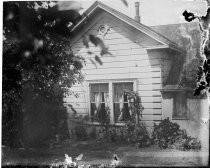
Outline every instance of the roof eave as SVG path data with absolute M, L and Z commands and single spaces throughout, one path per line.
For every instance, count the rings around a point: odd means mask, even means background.
M 121 15 L 124 15 L 122 14 L 121 14 L 119 18 L 119 12 L 115 13 L 115 10 L 107 6 L 100 2 L 96 1 L 84 12 L 83 17 L 71 30 L 71 32 L 73 32 L 77 30 L 81 25 L 81 24 L 85 23 L 85 20 L 88 19 L 91 14 L 98 8 L 102 9 L 107 12 L 113 15 L 129 25 L 144 33 L 153 38 L 159 42 L 163 44 L 158 47 L 156 46 L 152 47 L 148 47 L 148 49 L 168 48 L 170 48 L 179 52 L 183 53 L 187 52 L 182 48 L 181 48 L 178 46 L 173 42 L 172 42 L 166 38 L 160 35 L 153 30 L 148 27 L 133 21 L 130 24 L 129 20 L 133 19 L 126 16 L 127 20 L 123 18 L 122 17 Z

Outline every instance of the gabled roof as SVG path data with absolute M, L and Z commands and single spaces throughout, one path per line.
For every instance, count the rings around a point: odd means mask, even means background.
M 152 29 L 163 35 L 167 38 L 180 45 L 186 46 L 186 45 L 191 47 L 188 50 L 188 59 L 190 58 L 192 62 L 192 60 L 199 59 L 200 57 L 200 45 L 202 40 L 201 38 L 201 34 L 199 24 L 198 22 L 191 22 L 189 23 L 185 23 L 175 24 L 165 25 L 151 26 Z M 187 79 L 187 76 L 183 75 L 182 72 L 184 63 L 187 63 L 183 60 L 181 60 L 175 59 L 172 66 L 164 87 L 163 88 L 164 91 L 173 91 L 182 90 L 184 89 L 188 91 L 191 86 L 188 84 L 192 82 L 192 79 Z M 188 60 L 187 64 L 189 64 L 191 62 Z M 186 79 L 182 81 L 183 76 Z M 185 80 L 186 80 L 191 80 L 187 82 Z M 196 69 L 198 67 L 195 67 L 195 71 Z
M 177 35 L 176 32 L 179 31 L 181 30 L 179 29 L 185 29 L 184 32 L 185 32 L 184 36 L 189 35 L 188 37 L 191 36 L 195 36 L 199 37 L 200 35 L 200 30 L 199 23 L 197 22 L 193 22 L 187 23 L 188 22 L 184 23 L 173 24 L 165 25 L 161 25 L 151 26 L 149 27 L 158 33 L 162 35 L 171 41 L 177 44 L 178 44 L 180 40 L 180 35 L 182 34 Z M 196 38 L 196 42 L 194 41 L 192 42 L 196 45 L 193 47 L 197 48 L 200 48 L 201 38 Z
M 105 11 L 119 19 L 131 26 L 147 35 L 163 44 L 166 48 L 170 48 L 181 52 L 184 52 L 184 49 L 180 47 L 175 43 L 168 39 L 162 35 L 158 33 L 151 28 L 142 24 L 137 22 L 133 19 L 112 8 L 100 2 L 96 1 L 84 12 L 83 16 L 79 22 L 71 29 L 71 32 L 73 32 L 80 28 L 81 25 L 85 24 L 87 19 L 92 16 L 92 15 L 95 11 L 99 9 Z

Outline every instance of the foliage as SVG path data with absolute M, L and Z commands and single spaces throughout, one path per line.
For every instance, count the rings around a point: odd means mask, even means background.
M 126 137 L 128 142 L 136 143 L 136 147 L 140 148 L 142 147 L 146 147 L 150 145 L 151 145 L 151 140 L 149 136 L 148 132 L 144 123 L 143 122 L 139 122 L 141 123 L 135 124 L 130 123 L 126 124 L 127 137 L 126 135 Z
M 75 133 L 77 140 L 84 140 L 82 141 L 87 140 L 87 135 L 88 137 L 85 127 L 81 125 L 82 126 L 76 126 L 75 129 Z
M 124 91 L 127 96 L 130 103 L 129 111 L 130 109 L 132 113 L 132 115 L 129 121 L 124 124 L 126 125 L 120 127 L 114 126 L 109 125 L 110 121 L 110 110 L 108 107 L 106 110 L 106 117 L 101 118 L 104 120 L 99 120 L 99 122 L 102 127 L 98 132 L 97 135 L 98 133 L 97 141 L 121 143 L 129 143 L 136 144 L 137 147 L 145 147 L 149 145 L 150 145 L 150 138 L 146 129 L 146 127 L 143 122 L 139 121 L 142 116 L 143 107 L 141 103 L 141 100 L 138 94 L 138 93 L 128 90 Z
M 95 118 L 97 118 L 97 120 L 100 124 L 100 125 L 104 126 L 102 125 L 106 125 L 110 124 L 110 108 L 109 107 L 105 107 L 105 111 L 102 112 L 104 113 L 100 115 L 100 112 L 99 115 Z
M 150 145 L 151 144 L 150 140 L 151 141 L 145 125 L 141 122 L 138 124 L 134 124 L 131 122 L 127 123 L 126 122 L 125 126 L 115 126 L 103 127 L 100 129 L 99 130 L 97 134 L 97 141 L 102 142 L 120 143 L 135 144 L 137 145 L 135 146 L 139 148 L 142 147 L 146 147 Z
M 180 129 L 180 126 L 176 123 L 172 123 L 169 118 L 162 120 L 159 125 L 154 124 L 154 129 L 152 137 L 154 143 L 158 144 L 161 149 L 165 149 L 170 147 L 179 149 L 180 150 L 199 149 L 201 148 L 201 144 L 200 143 L 196 138 L 192 138 L 188 136 L 187 135 L 185 131 Z
M 83 58 L 74 55 L 70 50 L 68 38 L 70 34 L 68 26 L 68 22 L 74 22 L 79 18 L 78 11 L 67 10 L 63 11 L 59 9 L 59 4 L 50 7 L 50 2 L 42 2 L 10 1 L 3 4 L 4 11 L 3 16 L 3 30 L 4 34 L 3 47 L 3 87 L 2 85 L 3 109 L 2 117 L 3 119 L 3 144 L 11 146 L 19 146 L 28 145 L 23 143 L 28 143 L 31 139 L 33 145 L 37 141 L 44 141 L 48 138 L 53 138 L 61 128 L 67 129 L 65 121 L 65 109 L 63 106 L 63 95 L 68 93 L 71 86 L 76 83 L 82 81 L 83 77 L 80 71 L 82 67 Z
M 136 92 L 128 90 L 125 90 L 125 94 L 127 95 L 129 102 L 130 100 L 130 104 L 131 106 L 129 107 L 129 111 L 130 109 L 132 113 L 131 120 L 134 124 L 136 121 L 136 119 L 138 124 L 140 120 L 140 117 L 142 117 L 142 112 L 144 109 L 144 108 L 141 103 L 141 99 L 139 95 Z
M 195 14 L 189 11 L 184 11 L 183 14 L 184 18 L 185 16 L 185 20 L 189 22 L 194 20 L 197 19 L 199 20 L 201 32 L 202 32 L 202 39 L 203 37 L 201 48 L 201 53 L 204 58 L 203 65 L 199 67 L 198 66 L 197 75 L 197 85 L 194 92 L 194 95 L 197 96 L 204 93 L 208 93 L 209 92 L 210 80 L 210 48 L 209 33 L 210 29 L 209 28 L 210 12 L 210 8 L 208 8 L 206 16 L 198 16 Z

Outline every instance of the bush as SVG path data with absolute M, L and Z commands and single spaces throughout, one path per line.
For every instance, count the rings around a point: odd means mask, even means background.
M 88 134 L 87 136 L 87 132 L 84 126 L 76 126 L 75 129 L 75 133 L 77 141 L 78 140 L 83 140 L 81 141 L 87 140 Z
M 181 130 L 179 125 L 176 123 L 172 123 L 168 118 L 163 120 L 162 120 L 159 125 L 154 125 L 154 129 L 153 133 L 152 138 L 153 143 L 158 144 L 161 149 L 171 148 L 175 148 L 181 150 L 187 150 L 194 149 L 198 150 L 201 148 L 201 144 L 200 141 L 187 135 L 185 130 Z
M 88 137 L 91 139 L 96 139 L 97 135 L 96 134 L 96 128 L 93 128 L 89 134 Z
M 137 124 L 130 122 L 128 122 L 125 126 L 121 127 L 104 127 L 99 130 L 97 134 L 97 141 L 110 142 L 116 143 L 120 143 L 137 144 L 135 145 L 139 148 L 142 147 L 146 147 L 150 145 L 151 144 L 151 140 L 149 136 L 146 128 L 144 124 L 142 123 Z

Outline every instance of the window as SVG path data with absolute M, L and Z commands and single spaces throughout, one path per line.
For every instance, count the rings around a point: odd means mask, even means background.
M 133 84 L 132 82 L 129 82 L 125 83 L 116 83 L 113 85 L 114 87 L 113 103 L 114 107 L 114 121 L 117 122 L 121 122 L 130 120 L 131 116 L 131 113 L 129 109 L 129 105 L 130 105 L 126 94 L 124 93 L 125 89 L 132 91 L 133 91 Z
M 106 111 L 105 111 L 107 106 L 108 108 L 109 97 L 108 84 L 91 84 L 90 87 L 90 100 L 91 106 L 90 104 L 91 110 L 91 117 L 92 121 L 99 121 L 100 118 L 104 117 Z
M 119 123 L 121 122 L 125 122 L 131 119 L 130 103 L 124 91 L 127 90 L 133 91 L 133 82 L 117 82 L 119 83 L 114 82 L 110 82 L 108 83 L 98 83 L 90 84 L 90 109 L 91 121 L 93 122 L 97 122 L 101 121 L 102 118 L 106 117 L 107 113 L 106 113 L 108 108 L 109 109 L 111 122 Z
M 187 105 L 187 101 L 186 97 L 184 93 L 176 93 L 174 97 L 174 105 L 172 117 L 174 119 L 188 119 Z

